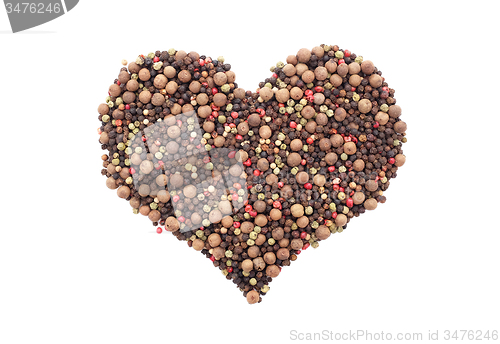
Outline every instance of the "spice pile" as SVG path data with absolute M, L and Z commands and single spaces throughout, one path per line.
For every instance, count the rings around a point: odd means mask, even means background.
M 203 254 L 242 290 L 249 303 L 257 303 L 269 290 L 269 283 L 304 250 L 311 246 L 315 248 L 333 233 L 342 232 L 350 220 L 386 201 L 383 194 L 405 161 L 401 146 L 405 141 L 406 123 L 400 120 L 401 109 L 396 103 L 393 92 L 373 63 L 337 46 L 321 45 L 310 50 L 302 49 L 271 68 L 271 76 L 260 83 L 256 92 L 244 91 L 235 82 L 235 74 L 221 56 L 215 59 L 193 52 L 170 50 L 142 55 L 122 69 L 112 85 L 105 103 L 99 105 L 99 142 L 108 153 L 102 156 L 106 185 L 130 203 L 134 213 L 148 216 L 160 234 L 164 229 Z

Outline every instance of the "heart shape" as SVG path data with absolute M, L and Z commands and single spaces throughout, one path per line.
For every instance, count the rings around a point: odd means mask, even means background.
M 278 62 L 270 77 L 260 83 L 257 92 L 246 91 L 236 86 L 234 73 L 222 57 L 215 60 L 197 53 L 171 50 L 142 55 L 122 69 L 109 90 L 109 97 L 98 108 L 101 126 L 98 130 L 102 149 L 110 151 L 102 157 L 108 188 L 117 190 L 118 197 L 129 200 L 134 212 L 148 216 L 155 226 L 160 225 L 204 255 L 242 290 L 249 303 L 257 303 L 269 289 L 268 284 L 305 249 L 344 229 L 351 219 L 386 202 L 383 194 L 405 161 L 401 146 L 405 141 L 406 124 L 400 120 L 401 108 L 395 104 L 394 94 L 372 62 L 336 46 L 322 45 L 309 49 L 300 49 L 297 54 L 288 56 L 286 63 Z

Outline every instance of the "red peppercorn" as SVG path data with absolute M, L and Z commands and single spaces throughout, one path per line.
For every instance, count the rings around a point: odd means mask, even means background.
M 239 134 L 237 134 L 235 138 L 238 140 L 243 140 L 243 137 Z
M 388 161 L 390 164 L 394 164 L 395 162 L 395 158 L 389 158 Z
M 312 90 L 308 89 L 304 92 L 306 96 L 309 96 L 313 94 Z
M 373 124 L 373 128 L 378 128 L 379 127 L 379 123 L 377 121 Z
M 228 158 L 230 158 L 231 159 L 235 157 L 236 151 L 231 151 L 230 153 L 229 151 Z
M 279 107 L 285 107 L 284 103 L 279 103 Z
M 234 222 L 233 225 L 235 228 L 239 228 L 241 224 L 239 223 L 241 222 Z
M 213 255 L 209 258 L 213 263 L 215 261 L 215 257 Z
M 337 212 L 333 212 L 332 214 L 332 218 L 335 219 L 336 219 L 337 215 Z
M 218 93 L 218 89 L 214 87 L 214 89 L 213 87 L 211 91 L 212 95 L 214 95 Z
M 348 207 L 350 208 L 353 207 L 353 200 L 352 198 L 348 198 L 346 201 L 347 208 Z
M 356 87 L 351 87 L 351 91 L 354 92 L 356 91 Z
M 131 105 L 127 104 L 125 105 L 125 109 L 130 110 L 130 106 Z
M 299 255 L 301 252 L 302 251 L 298 250 L 294 252 L 296 253 L 294 254 Z
M 174 195 L 176 196 L 172 196 L 174 197 L 172 198 L 174 202 L 178 202 L 180 198 L 178 195 Z
M 117 81 L 117 85 L 120 86 L 121 84 L 121 82 L 119 81 Z
M 340 59 L 339 61 L 339 65 L 345 63 L 345 60 L 344 59 Z
M 342 192 L 344 192 L 345 191 L 343 187 L 339 187 L 339 191 Z
M 248 167 L 251 166 L 252 163 L 250 159 L 251 158 L 247 159 L 248 160 L 243 163 L 243 164 Z
M 231 273 L 233 272 L 233 268 L 232 267 L 228 267 L 227 270 L 230 274 Z
M 297 123 L 293 121 L 291 121 L 289 125 L 291 129 L 292 128 L 294 129 L 297 128 Z
M 254 176 L 259 176 L 261 172 L 260 171 L 256 169 L 256 170 L 253 171 Z
M 304 230 L 302 233 L 301 231 L 300 237 L 301 239 L 305 239 L 307 235 L 307 234 Z
M 338 184 L 334 184 L 333 187 L 334 190 L 337 191 L 339 190 L 339 185 Z
M 162 233 L 162 228 L 160 227 L 158 227 L 156 231 L 159 235 L 160 234 Z
M 200 65 L 200 66 L 204 66 L 205 64 L 205 60 L 201 59 L 198 60 L 200 61 L 198 61 Z
M 281 202 L 277 201 L 274 201 L 273 203 L 273 207 L 276 208 L 281 209 L 282 205 L 281 207 Z
M 351 56 L 351 52 L 350 51 L 346 49 L 345 51 L 344 49 L 344 56 L 346 57 L 350 57 Z
M 278 187 L 281 188 L 285 185 L 284 184 L 283 182 L 278 182 Z
M 319 86 L 316 86 L 315 89 L 316 92 L 323 92 L 323 87 Z
M 181 216 L 177 219 L 181 222 L 184 222 L 185 220 L 186 219 L 182 216 Z
M 334 172 L 335 170 L 335 166 L 331 166 L 329 167 L 328 168 L 329 173 L 330 172 Z
M 246 205 L 245 207 L 245 211 L 248 212 L 249 212 L 253 209 L 251 205 Z
M 307 190 L 311 190 L 312 188 L 312 184 L 310 183 L 305 183 L 304 186 Z
M 155 63 L 160 61 L 159 57 L 155 56 L 153 60 L 154 63 L 155 61 Z
M 308 247 L 309 249 L 310 243 L 307 243 L 303 246 L 302 250 L 306 250 Z
M 231 113 L 231 117 L 234 119 L 238 118 L 238 113 L 234 111 L 232 112 Z
M 132 175 L 136 173 L 135 169 L 132 167 L 129 169 L 130 174 L 132 174 Z
M 256 217 L 257 216 L 257 212 L 254 210 L 253 210 L 249 212 L 249 215 L 253 217 Z

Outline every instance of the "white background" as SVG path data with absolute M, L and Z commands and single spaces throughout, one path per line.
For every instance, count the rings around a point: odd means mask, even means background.
M 19 34 L 11 34 L 6 12 L 0 7 L 0 108 L 2 133 L 0 232 L 0 344 L 66 343 L 287 343 L 292 330 L 303 332 L 366 330 L 374 332 L 421 332 L 453 330 L 500 330 L 499 228 L 497 220 L 499 184 L 497 168 L 499 115 L 499 26 L 493 1 L 406 2 L 368 1 L 243 2 L 239 8 L 231 1 L 82 1 L 62 18 Z M 322 43 L 335 44 L 373 61 L 393 89 L 408 127 L 404 152 L 408 159 L 386 193 L 387 203 L 351 222 L 346 230 L 321 243 L 319 249 L 306 251 L 271 284 L 271 290 L 259 305 L 248 305 L 241 292 L 202 256 L 169 234 L 157 235 L 147 218 L 133 214 L 129 205 L 105 186 L 105 177 L 100 175 L 101 166 L 97 108 L 120 69 L 122 58 L 131 61 L 139 54 L 175 48 L 216 57 L 222 54 L 233 67 L 240 87 L 255 90 L 259 82 L 270 75 L 269 67 L 304 47 L 311 48 Z

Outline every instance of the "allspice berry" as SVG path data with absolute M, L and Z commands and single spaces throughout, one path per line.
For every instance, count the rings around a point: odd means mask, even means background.
M 293 204 L 291 208 L 291 213 L 294 217 L 298 218 L 304 215 L 304 207 L 300 204 Z
M 360 172 L 364 170 L 365 166 L 365 162 L 361 159 L 358 159 L 354 161 L 353 165 L 353 169 L 358 172 Z
M 292 152 L 294 153 L 290 153 L 287 158 L 287 163 L 290 167 L 294 167 L 299 165 L 302 159 L 301 157 L 298 153 Z
M 218 93 L 214 95 L 213 99 L 215 106 L 221 107 L 226 105 L 227 97 L 225 94 L 221 93 Z
M 200 251 L 204 248 L 205 244 L 201 239 L 195 239 L 192 244 L 192 246 L 196 251 Z
M 395 118 L 399 117 L 401 115 L 402 111 L 401 107 L 398 105 L 391 105 L 389 108 L 388 112 L 390 117 Z
M 372 74 L 373 73 L 375 68 L 373 62 L 369 60 L 366 60 L 361 63 L 361 68 L 362 72 L 368 75 Z
M 241 264 L 242 271 L 249 272 L 254 269 L 253 268 L 254 266 L 252 260 L 249 259 L 245 259 Z
M 259 294 L 258 292 L 254 290 L 250 290 L 247 294 L 247 302 L 250 304 L 254 304 L 258 302 L 260 298 Z
M 176 217 L 170 216 L 165 221 L 165 228 L 167 231 L 174 232 L 180 229 L 180 224 Z
M 305 63 L 309 61 L 311 57 L 311 51 L 306 48 L 303 48 L 299 50 L 297 54 L 297 58 L 299 62 Z
M 376 114 L 375 118 L 375 122 L 376 121 L 381 125 L 386 125 L 389 120 L 389 116 L 387 113 L 380 111 Z
M 254 269 L 258 271 L 261 271 L 265 269 L 266 265 L 262 257 L 256 257 L 258 258 L 254 258 L 253 261 Z M 255 247 L 254 245 L 253 247 Z
M 279 267 L 275 265 L 269 265 L 266 269 L 266 275 L 273 278 L 277 277 L 279 275 L 280 271 Z
M 275 97 L 276 95 L 276 100 L 280 103 L 284 103 L 288 101 L 290 97 L 290 95 L 289 91 L 285 88 L 277 91 Z
M 115 189 L 117 188 L 116 181 L 113 177 L 108 177 L 110 178 L 107 178 L 106 182 L 106 186 L 110 189 Z
M 344 149 L 344 153 L 351 155 L 355 154 L 357 150 L 356 145 L 355 143 L 351 141 L 352 142 L 346 142 L 343 147 Z
M 216 85 L 221 86 L 227 83 L 227 77 L 226 73 L 222 72 L 218 72 L 214 75 L 213 79 Z
M 406 160 L 406 156 L 402 154 L 397 154 L 395 157 L 395 164 L 398 168 L 399 167 L 403 166 Z
M 316 237 L 321 240 L 326 240 L 331 234 L 331 233 L 328 227 L 324 225 L 322 225 L 318 227 L 315 232 Z
M 377 203 L 376 199 L 372 198 L 370 198 L 366 200 L 365 199 L 364 206 L 366 210 L 372 210 L 376 209 L 377 205 Z
M 110 96 L 114 97 L 118 97 L 121 93 L 121 87 L 116 84 L 112 84 L 109 88 L 109 92 Z
M 270 265 L 275 263 L 276 259 L 276 255 L 272 252 L 268 252 L 264 254 L 264 258 L 263 256 L 265 262 Z
M 142 68 L 139 72 L 138 76 L 141 81 L 148 81 L 151 77 L 150 71 L 146 68 Z
M 273 221 L 277 221 L 281 219 L 282 217 L 282 213 L 279 209 L 273 208 L 270 212 L 270 216 Z
M 373 180 L 369 180 L 365 182 L 365 187 L 368 191 L 373 192 L 377 190 L 378 189 L 378 185 L 377 181 Z
M 157 210 L 150 210 L 152 211 L 148 214 L 148 218 L 153 222 L 156 222 L 160 220 L 161 216 L 161 213 Z
M 262 138 L 267 139 L 271 137 L 272 133 L 272 132 L 269 126 L 266 125 L 259 128 L 259 136 Z
M 407 126 L 405 122 L 403 121 L 399 121 L 394 124 L 394 130 L 398 133 L 405 133 L 407 129 Z
M 362 204 L 364 202 L 365 198 L 365 194 L 361 192 L 355 192 L 352 197 L 353 201 L 354 204 L 357 205 Z
M 271 89 L 267 87 L 262 87 L 259 92 L 259 96 L 265 101 L 267 101 L 271 99 L 274 95 L 274 93 Z
M 207 238 L 208 242 L 211 247 L 215 247 L 219 246 L 222 240 L 219 234 L 215 233 L 213 233 Z
M 358 103 L 358 108 L 361 113 L 365 114 L 370 112 L 372 108 L 372 103 L 367 99 L 361 99 Z
M 303 246 L 303 242 L 302 239 L 293 239 L 290 244 L 292 249 L 295 250 L 301 250 Z
M 109 106 L 106 104 L 103 103 L 98 106 L 98 113 L 101 115 L 105 115 L 109 113 Z
M 216 260 L 220 260 L 221 258 L 225 257 L 225 250 L 221 247 L 220 246 L 213 249 L 213 255 Z M 253 268 L 253 263 L 249 260 L 252 265 Z
M 346 215 L 342 214 L 338 214 L 335 220 L 335 224 L 340 227 L 345 225 L 347 223 L 347 219 Z
M 276 254 L 277 258 L 281 260 L 285 260 L 289 258 L 290 254 L 289 250 L 286 248 L 280 248 L 277 252 Z
M 125 199 L 129 197 L 131 192 L 129 187 L 125 185 L 123 185 L 118 188 L 117 193 L 118 197 Z

